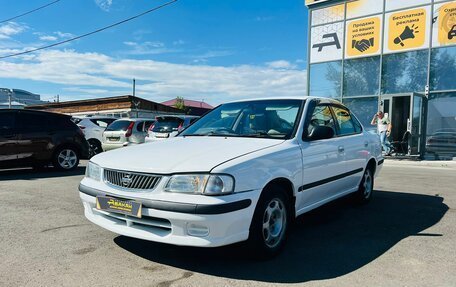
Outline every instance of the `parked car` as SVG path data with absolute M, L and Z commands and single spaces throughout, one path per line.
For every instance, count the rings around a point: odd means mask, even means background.
M 90 146 L 92 155 L 98 154 L 103 151 L 102 146 L 103 133 L 107 126 L 116 120 L 116 118 L 109 117 L 103 116 L 94 116 L 92 117 L 75 117 L 72 119 L 78 126 L 82 131 L 84 133 L 85 137 L 88 142 Z
M 166 139 L 171 137 L 175 137 L 179 132 L 186 128 L 199 118 L 198 116 L 160 116 L 156 118 L 156 122 L 149 128 L 148 133 L 148 138 L 146 138 L 146 141 L 154 141 Z
M 126 146 L 144 143 L 146 138 L 148 129 L 155 121 L 155 119 L 139 118 L 124 118 L 115 121 L 110 124 L 103 133 L 102 146 L 103 150 L 106 151 Z
M 22 167 L 26 166 L 41 167 L 51 163 L 59 170 L 71 170 L 77 168 L 80 158 L 89 158 L 89 146 L 80 129 L 71 121 L 71 117 L 66 115 L 39 111 L 6 109 L 0 110 L 0 168 Z
M 366 132 L 355 116 L 344 106 L 335 100 L 320 98 L 275 98 L 242 101 L 223 104 L 211 111 L 176 137 L 168 140 L 97 155 L 89 162 L 86 175 L 80 184 L 79 189 L 86 216 L 90 221 L 113 232 L 135 238 L 178 245 L 206 247 L 221 246 L 247 240 L 253 250 L 266 256 L 272 256 L 278 253 L 284 245 L 290 225 L 295 217 L 350 193 L 359 203 L 367 203 L 372 197 L 374 178 L 381 169 L 383 161 L 380 142 L 377 135 Z
M 436 157 L 443 156 L 448 156 L 452 157 L 456 156 L 456 129 L 442 129 L 435 132 L 427 138 L 426 145 L 426 152 L 432 153 L 436 155 Z

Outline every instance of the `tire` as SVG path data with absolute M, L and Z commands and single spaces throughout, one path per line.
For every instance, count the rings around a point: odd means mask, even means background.
M 79 154 L 75 148 L 66 146 L 67 147 L 64 147 L 58 148 L 54 154 L 53 161 L 53 165 L 57 170 L 66 171 L 73 170 L 78 167 L 80 156 L 79 158 Z
M 264 190 L 258 202 L 255 210 L 250 228 L 250 232 L 248 242 L 249 251 L 252 252 L 255 257 L 265 259 L 274 257 L 280 253 L 284 246 L 288 234 L 289 226 L 291 222 L 291 216 L 290 201 L 284 189 L 278 185 L 271 185 Z
M 371 199 L 374 188 L 374 178 L 373 174 L 372 169 L 368 166 L 365 170 L 361 181 L 357 192 L 354 194 L 356 202 L 360 204 L 364 204 L 368 203 Z
M 88 140 L 88 141 L 90 148 L 90 157 L 91 157 L 100 153 L 103 152 L 102 146 L 100 142 L 97 140 L 96 140 L 90 139 L 92 140 Z

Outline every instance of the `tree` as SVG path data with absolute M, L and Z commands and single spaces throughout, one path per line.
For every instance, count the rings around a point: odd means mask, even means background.
M 185 98 L 177 96 L 176 101 L 174 105 L 174 107 L 181 110 L 186 111 L 187 107 L 185 105 L 184 99 Z

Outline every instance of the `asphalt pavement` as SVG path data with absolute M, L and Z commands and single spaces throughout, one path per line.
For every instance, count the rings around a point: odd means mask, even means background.
M 213 249 L 178 247 L 119 236 L 92 224 L 85 219 L 77 188 L 84 173 L 84 165 L 70 173 L 55 172 L 51 169 L 37 172 L 30 169 L 0 171 L 0 286 L 266 286 L 275 285 L 327 286 L 456 286 L 456 165 L 429 165 L 387 161 L 380 177 L 376 179 L 374 198 L 367 206 L 356 206 L 346 197 L 300 217 L 292 230 L 284 252 L 276 258 L 268 261 L 257 261 L 246 256 L 242 244 Z

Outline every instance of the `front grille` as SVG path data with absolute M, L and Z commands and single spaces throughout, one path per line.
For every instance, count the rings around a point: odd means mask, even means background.
M 159 182 L 161 177 L 156 175 L 144 174 L 132 172 L 121 171 L 105 169 L 104 172 L 104 179 L 106 183 L 126 189 L 146 190 L 150 190 L 154 189 Z

